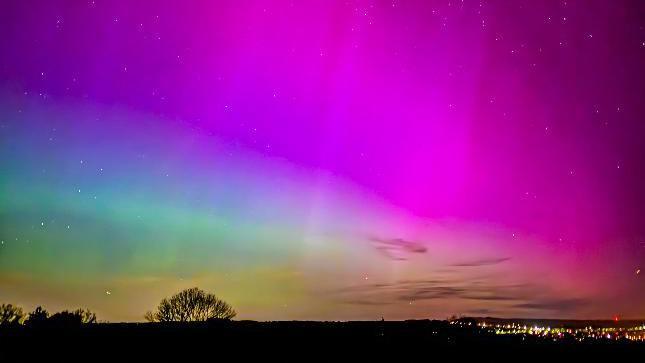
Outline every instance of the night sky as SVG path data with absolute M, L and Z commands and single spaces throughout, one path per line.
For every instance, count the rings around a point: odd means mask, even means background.
M 8 1 L 0 2 L 0 301 L 32 308 L 42 303 L 49 310 L 88 307 L 105 321 L 137 321 L 161 299 L 185 287 L 200 286 L 233 304 L 242 319 L 375 319 L 444 318 L 452 314 L 548 318 L 644 318 L 645 309 L 645 2 L 641 1 L 155 1 Z

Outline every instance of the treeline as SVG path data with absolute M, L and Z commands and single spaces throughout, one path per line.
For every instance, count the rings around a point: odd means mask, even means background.
M 229 320 L 235 317 L 237 313 L 230 305 L 211 293 L 206 292 L 195 287 L 184 290 L 168 298 L 164 298 L 154 311 L 147 312 L 143 317 L 150 322 L 188 322 L 218 320 Z M 22 308 L 11 304 L 1 304 L 0 309 L 0 326 L 17 326 L 21 325 L 30 326 L 62 325 L 70 326 L 96 323 L 97 319 L 94 313 L 86 309 L 79 309 L 72 311 L 65 310 L 52 315 L 40 306 L 28 314 L 24 313 Z
M 10 304 L 2 304 L 0 307 L 0 326 L 14 326 L 23 325 L 33 327 L 48 326 L 53 325 L 58 326 L 62 325 L 67 326 L 71 326 L 96 323 L 97 319 L 96 314 L 87 309 L 77 309 L 73 311 L 66 310 L 51 314 L 46 310 L 39 306 L 30 313 L 25 314 L 22 308 L 18 306 Z

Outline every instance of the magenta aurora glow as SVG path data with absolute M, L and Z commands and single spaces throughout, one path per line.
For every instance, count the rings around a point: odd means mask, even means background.
M 110 321 L 136 321 L 160 299 L 184 287 L 200 286 L 231 302 L 243 319 L 369 319 L 444 318 L 453 314 L 522 317 L 591 318 L 645 318 L 645 190 L 645 4 L 641 1 L 123 1 L 2 1 L 0 11 L 0 300 L 31 308 L 40 303 L 52 310 L 84 305 Z

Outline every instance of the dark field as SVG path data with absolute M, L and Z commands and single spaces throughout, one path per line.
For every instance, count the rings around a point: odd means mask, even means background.
M 643 361 L 645 357 L 645 343 L 621 340 L 578 341 L 571 339 L 554 340 L 530 335 L 497 335 L 486 329 L 459 326 L 443 321 L 424 320 L 395 322 L 252 322 L 248 321 L 158 324 L 143 323 L 111 324 L 97 324 L 61 327 L 47 326 L 32 328 L 22 326 L 0 330 L 0 358 L 75 360 L 91 361 L 106 358 L 121 361 L 143 360 L 148 361 L 213 361 L 227 359 L 276 357 L 302 361 L 318 358 L 333 360 L 351 357 L 360 361 L 390 359 L 394 361 L 416 358 L 430 361 L 434 358 L 445 357 L 482 361 L 504 361 L 543 358 L 552 361 L 590 359 L 596 360 L 602 358 L 611 361 Z

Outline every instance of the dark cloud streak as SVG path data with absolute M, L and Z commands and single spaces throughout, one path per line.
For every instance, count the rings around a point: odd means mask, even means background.
M 479 311 L 494 311 L 541 310 L 562 313 L 570 312 L 585 306 L 589 303 L 586 299 L 556 297 L 552 292 L 543 287 L 530 284 L 488 284 L 479 280 L 437 279 L 428 279 L 424 280 L 402 280 L 391 283 L 382 283 L 352 286 L 334 291 L 339 296 L 342 303 L 362 305 L 395 305 L 402 302 L 423 301 L 436 300 L 455 301 L 455 299 L 466 301 L 479 301 L 483 305 Z
M 406 240 L 402 238 L 387 238 L 369 237 L 368 240 L 373 244 L 376 249 L 389 259 L 397 261 L 403 261 L 407 260 L 406 254 L 422 254 L 427 252 L 427 247 L 421 243 L 413 241 Z
M 507 261 L 511 259 L 510 257 L 504 257 L 500 258 L 493 258 L 483 259 L 453 264 L 450 266 L 457 267 L 474 267 L 494 265 L 502 263 Z

